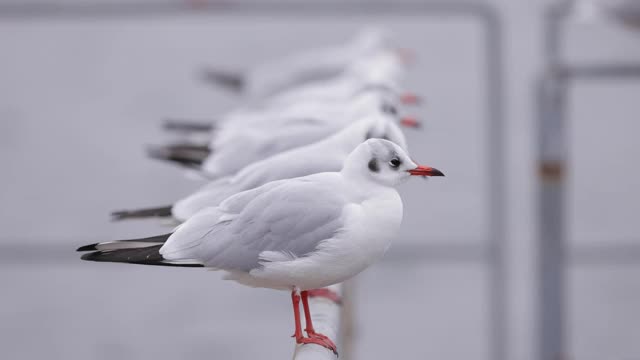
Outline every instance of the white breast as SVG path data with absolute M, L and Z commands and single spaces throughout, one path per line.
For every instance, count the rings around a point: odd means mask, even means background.
M 273 262 L 266 264 L 263 268 L 254 270 L 241 279 L 236 274 L 230 278 L 249 285 L 254 286 L 288 289 L 295 285 L 302 290 L 319 288 L 342 282 L 354 276 L 382 257 L 398 232 L 402 218 L 402 203 L 397 191 L 388 187 L 374 196 L 359 203 L 351 204 L 345 207 L 344 213 L 346 226 L 343 231 L 333 238 L 319 244 L 318 248 L 311 255 L 287 261 Z
M 346 230 L 350 233 L 348 241 L 352 245 L 350 257 L 352 261 L 365 268 L 381 258 L 391 244 L 392 239 L 397 235 L 403 216 L 403 208 L 401 199 L 398 193 L 393 189 L 389 188 L 379 196 L 366 200 L 360 205 L 361 209 L 360 220 L 352 222 L 353 226 Z

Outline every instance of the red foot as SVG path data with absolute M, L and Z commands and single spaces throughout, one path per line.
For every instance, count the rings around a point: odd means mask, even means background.
M 333 344 L 332 340 L 328 337 L 322 334 L 316 332 L 312 330 L 305 330 L 310 338 L 316 338 L 323 339 Z
M 313 332 L 310 332 L 308 337 L 304 337 L 296 338 L 296 343 L 301 344 L 316 344 L 324 347 L 330 350 L 337 356 L 338 356 L 337 348 L 333 341 L 324 335 Z
M 327 288 L 320 288 L 322 289 L 318 289 L 308 290 L 308 296 L 311 297 L 323 297 L 328 299 L 339 305 L 342 303 L 339 295 L 333 291 Z

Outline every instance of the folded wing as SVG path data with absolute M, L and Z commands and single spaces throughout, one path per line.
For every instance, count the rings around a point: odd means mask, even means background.
M 336 183 L 331 180 L 318 187 L 317 177 L 340 176 L 336 174 L 319 174 L 313 176 L 283 181 L 277 181 L 236 195 L 226 200 L 218 207 L 205 209 L 194 216 L 177 229 L 160 251 L 165 258 L 173 260 L 188 259 L 197 259 L 206 266 L 224 270 L 249 271 L 260 266 L 260 254 L 266 251 L 279 252 L 289 258 L 303 257 L 313 251 L 321 242 L 332 238 L 344 228 L 342 212 L 348 200 L 339 195 L 344 192 L 335 191 Z

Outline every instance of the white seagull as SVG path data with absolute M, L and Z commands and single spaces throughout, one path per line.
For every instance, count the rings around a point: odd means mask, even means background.
M 249 286 L 291 291 L 294 313 L 296 343 L 322 345 L 338 354 L 335 344 L 325 336 L 314 331 L 307 301 L 308 291 L 339 283 L 351 278 L 382 257 L 400 228 L 403 212 L 402 200 L 394 187 L 413 176 L 444 176 L 436 169 L 416 164 L 401 147 L 387 140 L 370 139 L 358 146 L 347 158 L 341 171 L 320 173 L 304 177 L 275 181 L 251 190 L 239 193 L 223 201 L 219 206 L 204 209 L 168 234 L 147 238 L 99 243 L 80 247 L 77 251 L 92 251 L 82 256 L 84 260 L 156 265 L 199 266 L 225 271 L 227 278 Z M 299 311 L 300 299 L 305 312 L 307 337 L 303 336 Z
M 377 88 L 370 88 L 363 91 L 347 105 L 341 103 L 335 106 L 328 106 L 320 104 L 311 104 L 282 112 L 280 116 L 262 122 L 250 123 L 245 126 L 223 126 L 215 132 L 208 146 L 184 144 L 151 147 L 148 152 L 151 157 L 162 160 L 167 160 L 199 170 L 203 176 L 212 179 L 233 175 L 248 165 L 285 151 L 310 144 L 332 135 L 350 125 L 354 120 L 366 116 L 384 113 L 397 116 L 397 109 L 389 100 L 389 93 Z M 401 121 L 404 126 L 416 126 Z
M 185 221 L 203 208 L 219 205 L 221 201 L 239 192 L 249 190 L 272 181 L 309 175 L 316 173 L 340 170 L 345 159 L 364 139 L 375 138 L 388 139 L 407 151 L 406 139 L 400 129 L 394 122 L 394 118 L 387 114 L 377 114 L 357 121 L 332 136 L 312 144 L 289 150 L 252 164 L 244 168 L 234 176 L 227 176 L 211 182 L 192 194 L 178 201 L 173 205 L 142 209 L 118 211 L 112 213 L 113 220 L 134 219 L 157 217 L 171 217 L 180 222 Z
M 245 129 L 247 125 L 262 124 L 267 127 L 275 127 L 274 119 L 286 119 L 294 114 L 303 114 L 310 116 L 310 109 L 346 106 L 363 93 L 374 91 L 385 93 L 393 102 L 412 105 L 420 102 L 419 97 L 413 93 L 401 92 L 398 82 L 404 74 L 404 70 L 395 56 L 388 52 L 380 51 L 370 56 L 353 62 L 350 67 L 339 76 L 325 81 L 319 81 L 303 86 L 299 86 L 270 97 L 264 99 L 260 102 L 250 104 L 230 112 L 212 124 L 189 122 L 170 121 L 165 124 L 168 129 L 190 132 L 198 132 L 225 129 Z
M 186 133 L 207 135 L 207 133 L 225 131 L 232 129 L 242 129 L 250 125 L 262 126 L 268 129 L 282 121 L 288 121 L 296 117 L 307 117 L 311 114 L 330 108 L 343 108 L 354 106 L 367 93 L 377 91 L 386 96 L 395 113 L 399 104 L 414 105 L 420 103 L 420 97 L 413 93 L 408 92 L 402 93 L 395 93 L 395 89 L 382 84 L 364 84 L 354 90 L 348 98 L 320 99 L 309 97 L 298 99 L 294 102 L 287 102 L 283 103 L 275 101 L 271 103 L 266 103 L 259 106 L 248 106 L 235 109 L 214 120 L 205 121 L 171 118 L 164 121 L 163 126 L 165 130 Z M 414 120 L 403 121 L 407 126 L 418 127 Z
M 310 99 L 321 102 L 336 101 L 347 99 L 355 93 L 368 86 L 385 87 L 391 89 L 397 94 L 402 93 L 399 82 L 405 74 L 405 69 L 394 54 L 387 51 L 380 51 L 365 58 L 357 59 L 339 76 L 327 80 L 314 82 L 307 85 L 299 86 L 266 98 L 262 101 L 270 106 L 293 104 Z
M 315 49 L 292 55 L 279 60 L 269 62 L 249 70 L 244 74 L 240 74 L 212 69 L 205 71 L 206 79 L 232 90 L 240 92 L 248 99 L 254 100 L 261 99 L 279 92 L 317 81 L 325 80 L 338 76 L 355 60 L 365 58 L 376 52 L 384 49 L 393 52 L 402 60 L 404 53 L 402 49 L 396 49 L 392 47 L 390 33 L 378 28 L 369 28 L 361 31 L 349 42 L 342 45 Z

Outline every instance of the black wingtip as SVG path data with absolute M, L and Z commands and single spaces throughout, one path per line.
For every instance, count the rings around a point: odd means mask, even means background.
M 213 121 L 204 122 L 200 121 L 183 120 L 173 119 L 165 119 L 163 123 L 163 128 L 169 131 L 192 132 L 211 132 L 214 128 Z
M 115 222 L 116 221 L 120 221 L 126 219 L 127 219 L 127 214 L 130 212 L 126 211 L 115 211 L 110 214 L 111 218 L 111 221 Z
M 166 205 L 168 206 L 163 206 L 151 208 L 134 210 L 129 210 L 115 211 L 111 213 L 111 221 L 119 221 L 127 219 L 139 219 L 159 217 L 168 217 L 172 216 L 172 205 Z
M 94 243 L 94 244 L 85 245 L 77 248 L 76 251 L 79 252 L 92 251 L 97 250 L 97 247 L 98 243 Z
M 225 71 L 214 69 L 209 68 L 202 71 L 202 78 L 207 82 L 221 86 L 227 89 L 237 93 L 241 92 L 245 86 L 245 80 L 243 75 L 239 73 L 235 73 L 230 71 Z
M 81 260 L 90 261 L 96 261 L 97 255 L 101 253 L 99 251 L 95 251 L 93 252 L 86 253 L 81 256 Z
M 102 262 L 125 263 L 129 264 L 163 266 L 178 267 L 201 268 L 205 266 L 200 263 L 178 263 L 166 262 L 158 252 L 161 246 L 161 245 L 135 249 L 123 249 L 108 251 L 95 251 L 83 254 L 80 259 L 85 261 Z
M 183 144 L 177 145 L 160 146 L 149 146 L 147 149 L 148 156 L 154 159 L 173 162 L 186 167 L 198 169 L 203 163 L 210 153 L 212 151 L 205 146 L 194 146 L 190 147 Z

